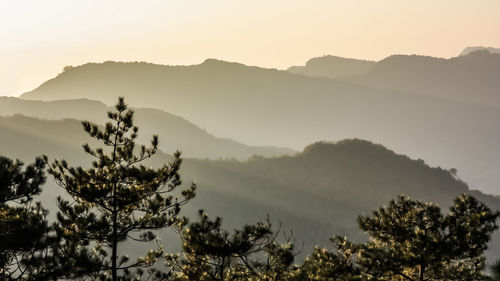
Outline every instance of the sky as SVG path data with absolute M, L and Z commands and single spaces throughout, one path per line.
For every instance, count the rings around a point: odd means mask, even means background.
M 271 68 L 285 69 L 293 65 L 302 65 L 310 58 L 328 54 L 346 57 L 379 60 L 392 54 L 417 54 L 448 58 L 456 56 L 467 46 L 485 46 L 500 47 L 500 0 L 490 0 L 310 0 L 183 0 L 173 1 L 83 0 L 79 1 L 55 0 L 34 1 L 16 0 L 0 0 L 0 95 L 17 96 L 36 87 L 61 72 L 64 66 L 113 60 L 122 61 L 144 61 L 161 64 L 185 65 L 202 63 L 208 57 Z

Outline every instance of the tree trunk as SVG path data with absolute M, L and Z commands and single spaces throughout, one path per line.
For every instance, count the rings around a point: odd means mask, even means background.
M 112 245 L 112 281 L 117 281 L 117 245 L 118 241 L 117 234 L 117 200 L 116 196 L 117 182 L 114 182 L 112 192 L 113 207 L 112 216 Z M 118 135 L 116 132 L 113 145 L 113 150 L 112 159 L 114 164 L 116 165 L 116 152 L 118 144 L 117 143 L 118 139 Z M 117 123 L 117 131 L 120 127 L 121 119 L 119 119 Z
M 114 200 L 113 207 L 113 215 L 112 220 L 113 220 L 112 241 L 112 258 L 111 256 L 112 262 L 112 279 L 113 281 L 117 281 L 117 226 L 116 201 L 117 200 Z
M 425 267 L 422 265 L 420 265 L 419 268 L 419 279 L 420 281 L 424 281 L 424 271 Z

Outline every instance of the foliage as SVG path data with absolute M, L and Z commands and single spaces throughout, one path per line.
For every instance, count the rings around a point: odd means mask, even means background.
M 153 135 L 150 147 L 135 145 L 138 129 L 133 123 L 133 111 L 129 110 L 122 97 L 115 106 L 116 111 L 107 113 L 110 120 L 103 129 L 86 121 L 82 122 L 84 129 L 90 136 L 103 144 L 104 148 L 91 148 L 87 143 L 83 147 L 86 153 L 95 159 L 91 168 L 70 167 L 66 161 L 55 160 L 49 167 L 49 172 L 60 186 L 68 193 L 72 200 L 68 201 L 58 197 L 58 232 L 66 242 L 65 247 L 59 253 L 67 258 L 64 267 L 75 268 L 67 273 L 69 278 L 84 275 L 100 280 L 127 280 L 144 273 L 143 268 L 150 268 L 164 252 L 160 245 L 156 250 L 148 251 L 145 256 L 132 260 L 126 255 L 119 256 L 119 244 L 125 241 L 150 242 L 155 241 L 156 237 L 154 230 L 162 229 L 177 223 L 180 208 L 194 196 L 195 184 L 174 196 L 174 192 L 181 183 L 179 172 L 181 163 L 180 152 L 175 153 L 171 162 L 158 169 L 147 167 L 140 163 L 157 153 L 158 137 Z
M 292 280 L 338 281 L 357 281 L 362 280 L 360 268 L 355 264 L 356 250 L 357 249 L 356 245 L 344 238 L 339 236 L 335 236 L 331 238 L 332 243 L 336 246 L 336 250 L 329 250 L 325 248 L 316 247 L 313 251 L 305 260 L 299 270 L 299 274 Z
M 34 163 L 27 166 L 22 170 L 24 163 L 0 156 L 0 280 L 36 280 L 39 276 L 40 271 L 45 270 L 46 263 L 40 263 L 40 258 L 46 258 L 47 251 L 50 240 L 49 233 L 51 229 L 46 219 L 46 212 L 39 203 L 33 204 L 33 197 L 41 192 L 40 186 L 45 182 L 44 169 L 45 165 L 41 158 L 37 158 Z
M 193 223 L 188 227 L 180 226 L 183 230 L 179 233 L 183 242 L 183 256 L 167 255 L 167 262 L 173 269 L 175 280 L 208 280 L 212 281 L 221 280 L 284 280 L 292 270 L 292 264 L 294 259 L 293 246 L 290 242 L 279 244 L 276 239 L 279 231 L 274 232 L 269 220 L 252 225 L 245 225 L 242 230 L 237 230 L 231 235 L 221 227 L 222 220 L 218 217 L 214 220 L 210 220 L 204 211 L 200 210 L 199 217 L 199 222 Z
M 383 207 L 373 212 L 372 216 L 360 216 L 358 221 L 361 229 L 365 231 L 370 237 L 369 242 L 357 245 L 353 248 L 357 253 L 357 263 L 369 280 L 482 280 L 486 279 L 484 253 L 491 234 L 497 227 L 496 222 L 499 212 L 494 212 L 471 196 L 463 194 L 457 197 L 448 214 L 442 216 L 440 208 L 435 205 L 413 200 L 404 196 L 400 196 L 397 201 L 393 200 L 387 207 Z
M 457 197 L 448 214 L 442 215 L 439 206 L 414 200 L 404 196 L 390 202 L 389 206 L 380 208 L 373 212 L 372 216 L 360 216 L 358 220 L 360 226 L 370 237 L 369 241 L 364 243 L 355 243 L 336 235 L 330 239 L 336 250 L 316 248 L 300 268 L 299 280 L 404 280 L 408 281 L 419 280 L 488 280 L 484 270 L 485 259 L 483 254 L 492 233 L 497 227 L 495 222 L 500 213 L 491 210 L 471 196 L 463 194 Z

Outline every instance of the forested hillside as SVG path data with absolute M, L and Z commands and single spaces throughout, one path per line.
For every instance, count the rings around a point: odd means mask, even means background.
M 157 109 L 137 108 L 136 122 L 141 128 L 142 133 L 139 142 L 145 143 L 150 140 L 142 136 L 156 134 L 169 136 L 169 141 L 160 144 L 160 148 L 164 151 L 172 153 L 177 149 L 185 151 L 185 155 L 189 157 L 218 159 L 219 158 L 229 158 L 246 159 L 254 155 L 275 156 L 294 152 L 293 150 L 285 148 L 248 146 L 230 139 L 218 138 L 199 127 L 182 118 Z M 49 102 L 25 100 L 12 97 L 0 97 L 0 115 L 6 117 L 18 114 L 44 119 L 53 120 L 65 119 L 88 120 L 103 125 L 107 122 L 105 116 L 110 107 L 106 107 L 103 103 L 84 99 L 74 100 L 50 101 Z M 66 124 L 72 121 L 45 123 L 47 131 L 38 127 L 39 120 L 17 116 L 13 118 L 0 118 L 3 125 L 38 134 L 44 134 L 46 138 L 51 138 L 51 130 L 66 130 Z
M 427 166 L 423 160 L 414 160 L 367 141 L 353 139 L 334 143 L 321 142 L 310 145 L 303 152 L 293 156 L 284 156 L 275 158 L 255 157 L 245 161 L 184 159 L 180 175 L 186 185 L 193 181 L 198 184 L 197 196 L 182 213 L 195 218 L 198 209 L 204 209 L 212 216 L 223 216 L 225 228 L 238 227 L 270 215 L 272 220 L 281 223 L 284 231 L 293 230 L 296 241 L 303 246 L 305 255 L 316 244 L 325 245 L 333 232 L 359 240 L 366 238 L 357 228 L 356 219 L 359 214 L 369 212 L 401 193 L 419 200 L 435 202 L 446 208 L 455 196 L 465 192 L 470 193 L 494 209 L 500 209 L 500 199 L 472 190 L 447 170 Z M 79 122 L 72 120 L 57 121 L 37 120 L 36 126 L 23 129 L 21 121 L 31 118 L 16 116 L 19 125 L 14 128 L 0 124 L 0 132 L 3 137 L 0 147 L 0 154 L 28 162 L 43 153 L 51 159 L 65 159 L 72 165 L 89 165 L 92 159 L 86 156 L 80 145 L 90 140 L 81 129 Z M 55 214 L 55 199 L 62 191 L 50 180 L 43 188 L 42 198 L 44 205 L 48 207 L 52 218 Z M 172 159 L 166 154 L 160 153 L 149 161 L 149 165 L 158 167 Z M 499 255 L 498 241 L 500 237 L 496 234 L 489 255 Z M 160 136 L 160 142 L 168 142 L 168 137 Z

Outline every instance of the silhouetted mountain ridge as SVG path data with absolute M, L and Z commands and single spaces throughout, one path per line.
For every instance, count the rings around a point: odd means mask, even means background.
M 397 154 L 382 145 L 359 139 L 349 139 L 336 142 L 317 142 L 306 147 L 303 152 L 293 156 L 287 156 L 266 160 L 259 158 L 248 160 L 260 162 L 261 170 L 251 172 L 255 174 L 267 174 L 266 169 L 273 171 L 269 176 L 274 177 L 282 177 L 280 181 L 288 179 L 298 183 L 307 184 L 301 176 L 305 174 L 316 175 L 307 179 L 311 185 L 310 190 L 314 190 L 314 187 L 323 187 L 317 192 L 324 193 L 331 189 L 340 190 L 350 187 L 346 192 L 346 196 L 360 200 L 360 198 L 377 198 L 380 191 L 390 189 L 392 193 L 397 194 L 403 193 L 421 196 L 427 200 L 437 200 L 431 198 L 440 198 L 446 194 L 462 193 L 468 191 L 468 186 L 463 182 L 455 179 L 448 170 L 437 168 L 431 168 L 422 160 L 414 160 L 405 155 Z M 361 180 L 365 186 L 376 186 L 380 184 L 380 179 L 377 175 L 385 175 L 383 180 L 387 181 L 384 187 L 380 186 L 375 189 L 369 189 L 359 186 Z M 355 190 L 365 193 L 374 193 L 370 196 L 349 194 Z M 421 176 L 424 180 L 432 178 L 433 182 L 423 183 L 415 179 Z M 398 183 L 399 179 L 411 178 L 413 179 Z M 418 182 L 415 186 L 412 182 Z M 343 182 L 339 183 L 341 177 Z M 265 163 L 273 167 L 266 166 Z
M 487 47 L 481 46 L 476 46 L 474 47 L 468 47 L 463 50 L 460 54 L 459 56 L 464 56 L 468 55 L 473 52 L 480 51 L 486 51 L 492 53 L 500 53 L 500 48 Z
M 171 153 L 177 149 L 186 152 L 186 157 L 213 158 L 232 158 L 245 159 L 255 154 L 269 156 L 293 153 L 291 149 L 272 147 L 255 147 L 242 144 L 230 139 L 217 138 L 181 117 L 157 109 L 141 108 L 133 108 L 136 113 L 135 120 L 141 129 L 139 137 L 140 142 L 147 144 L 153 134 L 158 134 L 163 138 L 168 138 L 168 141 L 159 143 L 161 149 Z M 10 97 L 0 97 L 0 115 L 7 115 L 20 114 L 28 116 L 53 120 L 68 119 L 88 120 L 101 125 L 106 123 L 106 112 L 112 110 L 101 102 L 86 99 L 51 101 L 40 101 L 26 100 Z M 37 128 L 41 126 L 51 127 L 57 127 L 58 122 L 45 122 L 43 126 L 40 120 L 25 118 L 23 124 L 27 125 L 32 122 L 31 128 L 39 132 Z M 19 118 L 12 118 L 13 126 L 18 126 Z M 74 128 L 81 129 L 80 125 L 71 124 Z
M 498 78 L 500 74 L 500 54 L 494 54 L 487 52 L 480 53 L 474 52 L 468 55 L 447 59 L 413 55 L 401 55 L 391 56 L 379 62 L 367 73 L 359 77 L 359 83 L 377 88 L 423 95 L 448 99 L 466 103 L 479 104 L 479 105 L 500 107 L 500 100 Z
M 460 56 L 448 59 L 417 55 L 392 55 L 378 62 L 360 61 L 330 56 L 312 59 L 303 67 L 292 67 L 288 71 L 294 73 L 299 73 L 313 77 L 327 77 L 345 80 L 381 89 L 449 99 L 461 102 L 500 107 L 500 97 L 498 93 L 500 89 L 496 77 L 500 77 L 500 52 L 493 48 L 474 47 L 465 49 Z M 330 66 L 318 67 L 313 64 L 309 65 L 311 61 Z M 355 67 L 354 62 L 364 66 Z M 343 66 L 335 69 L 336 64 Z
M 300 149 L 316 140 L 335 140 L 347 138 L 369 139 L 396 149 L 414 158 L 422 158 L 433 165 L 458 169 L 465 180 L 489 192 L 498 192 L 500 159 L 490 153 L 496 149 L 500 135 L 499 83 L 500 71 L 499 55 L 488 54 L 446 59 L 418 56 L 393 56 L 375 64 L 366 74 L 357 77 L 328 79 L 323 77 L 311 77 L 282 71 L 211 60 L 199 65 L 185 66 L 161 66 L 142 63 L 115 63 L 91 64 L 73 68 L 22 97 L 49 100 L 80 98 L 94 99 L 113 105 L 118 96 L 125 96 L 128 103 L 140 107 L 157 108 L 185 118 L 216 135 L 226 137 L 252 145 L 277 145 Z
M 327 55 L 325 56 L 313 58 L 306 62 L 305 66 L 291 66 L 287 71 L 292 73 L 296 73 L 308 76 L 315 77 L 340 78 L 348 76 L 359 75 L 366 73 L 377 62 L 371 61 L 345 58 L 336 56 Z
M 208 58 L 200 64 L 198 65 L 193 65 L 195 66 L 202 67 L 207 68 L 205 67 L 212 68 L 219 68 L 224 67 L 230 70 L 237 69 L 246 69 L 251 68 L 258 69 L 262 69 L 262 68 L 255 66 L 248 66 L 241 63 L 222 60 L 213 58 Z

